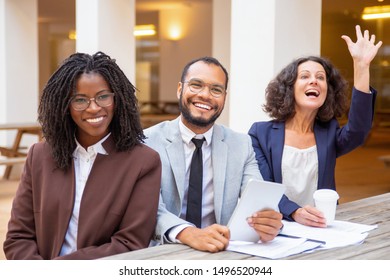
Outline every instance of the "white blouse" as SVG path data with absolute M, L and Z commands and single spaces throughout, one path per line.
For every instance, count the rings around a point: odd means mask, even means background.
M 102 143 L 109 137 L 110 133 L 94 145 L 88 147 L 87 150 L 82 147 L 79 142 L 75 139 L 77 145 L 75 150 L 73 154 L 74 161 L 75 177 L 75 193 L 74 206 L 72 214 L 65 237 L 65 239 L 60 252 L 60 256 L 66 255 L 71 253 L 77 250 L 77 243 L 78 225 L 79 211 L 84 189 L 93 165 L 98 153 L 103 154 L 108 154 L 102 145 Z
M 287 188 L 285 193 L 288 198 L 301 206 L 309 205 L 314 206 L 313 193 L 317 190 L 318 178 L 318 162 L 317 149 L 316 145 L 305 149 L 299 149 L 285 144 L 282 159 L 282 182 Z

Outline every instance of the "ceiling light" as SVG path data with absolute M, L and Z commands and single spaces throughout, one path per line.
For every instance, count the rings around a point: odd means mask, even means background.
M 134 29 L 134 36 L 152 36 L 156 34 L 156 30 L 154 25 L 152 24 L 148 24 L 150 25 L 136 25 Z
M 379 6 L 365 7 L 363 11 L 362 18 L 362 19 L 367 20 L 385 18 L 390 18 L 390 5 L 382 5 L 384 6 Z

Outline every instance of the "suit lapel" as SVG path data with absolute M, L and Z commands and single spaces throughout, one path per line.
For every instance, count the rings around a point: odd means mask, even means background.
M 182 138 L 180 134 L 179 125 L 179 117 L 173 121 L 171 121 L 164 131 L 164 135 L 167 141 L 171 143 L 166 146 L 166 150 L 170 163 L 175 180 L 177 189 L 180 199 L 180 205 L 181 205 L 184 197 L 185 169 L 185 163 L 183 142 Z
M 282 180 L 281 163 L 283 151 L 285 134 L 285 123 L 283 122 L 276 122 L 273 124 L 273 128 L 271 131 L 271 151 L 272 165 L 275 183 L 276 182 L 282 183 Z
M 222 127 L 218 125 L 214 125 L 214 129 L 212 139 L 212 155 L 213 175 L 214 195 L 214 199 L 215 215 L 217 223 L 221 222 L 221 215 L 223 208 L 223 200 L 225 188 L 226 169 L 228 157 L 228 146 L 223 142 L 224 138 L 223 131 Z
M 328 130 L 320 125 L 316 122 L 314 126 L 314 131 L 317 148 L 318 162 L 318 187 L 319 189 L 323 185 L 325 173 L 325 169 L 327 154 L 327 136 L 328 138 L 327 132 Z

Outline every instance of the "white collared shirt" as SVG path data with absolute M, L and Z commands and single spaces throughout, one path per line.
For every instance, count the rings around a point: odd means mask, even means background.
M 185 220 L 186 218 L 187 203 L 190 167 L 193 153 L 195 149 L 195 144 L 190 140 L 194 137 L 200 139 L 204 137 L 205 141 L 202 147 L 203 171 L 203 176 L 202 185 L 203 189 L 202 200 L 202 228 L 203 228 L 216 223 L 214 208 L 214 196 L 213 175 L 211 151 L 211 143 L 213 131 L 213 127 L 209 129 L 205 134 L 197 135 L 184 125 L 180 119 L 179 124 L 179 129 L 183 140 L 185 159 L 185 176 L 184 195 L 180 217 Z M 189 223 L 174 227 L 169 231 L 168 238 L 169 240 L 179 242 L 176 239 L 177 234 L 186 227 L 191 226 Z
M 109 136 L 109 134 L 95 144 L 89 147 L 85 150 L 79 143 L 76 138 L 77 147 L 73 153 L 75 173 L 75 195 L 74 206 L 70 222 L 69 223 L 65 239 L 60 252 L 60 256 L 69 254 L 77 250 L 77 240 L 78 222 L 80 206 L 81 200 L 85 186 L 94 162 L 98 153 L 101 154 L 106 155 L 107 153 L 102 144 Z

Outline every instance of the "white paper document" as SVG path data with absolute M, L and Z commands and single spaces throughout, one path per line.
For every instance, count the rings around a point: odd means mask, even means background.
M 260 239 L 252 227 L 249 226 L 246 220 L 249 217 L 255 212 L 266 209 L 272 209 L 278 212 L 278 204 L 286 188 L 284 185 L 272 182 L 250 179 L 247 184 L 241 197 L 229 221 L 228 226 L 230 230 L 230 236 L 232 240 L 241 241 L 256 242 Z
M 304 238 L 289 238 L 277 236 L 275 239 L 270 242 L 264 243 L 258 242 L 258 243 L 235 241 L 230 241 L 227 250 L 232 251 L 243 253 L 251 255 L 258 256 L 271 259 L 276 259 L 281 258 L 300 253 L 307 250 L 311 250 L 321 245 L 320 243 L 313 242 L 309 242 Z
M 282 231 L 282 235 L 292 236 L 321 241 L 326 242 L 321 247 L 321 249 L 327 249 L 345 246 L 362 243 L 367 236 L 369 231 L 377 228 L 377 225 L 366 225 L 342 221 L 337 220 L 331 225 L 325 228 L 321 228 L 305 226 L 301 224 L 294 222 L 287 221 L 283 221 L 284 226 Z
M 322 250 L 362 243 L 367 236 L 369 231 L 377 228 L 377 225 L 367 225 L 341 221 L 334 221 L 334 223 L 326 228 L 318 228 L 305 226 L 295 222 L 283 221 L 284 226 L 281 234 L 272 241 L 265 243 L 258 242 L 256 243 L 251 242 L 233 241 L 231 240 L 227 249 L 228 250 L 271 259 L 277 259 L 305 252 L 312 252 L 315 250 Z

